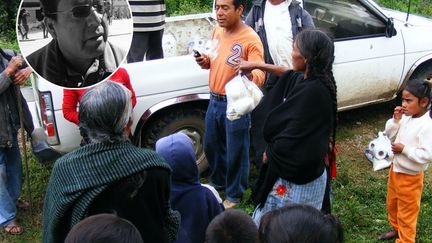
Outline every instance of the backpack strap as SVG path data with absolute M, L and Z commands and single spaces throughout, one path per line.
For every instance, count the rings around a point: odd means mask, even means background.
M 296 24 L 298 32 L 297 33 L 301 32 L 303 29 L 302 16 L 303 18 L 303 10 L 299 3 L 297 6 L 296 15 L 296 19 L 297 23 Z

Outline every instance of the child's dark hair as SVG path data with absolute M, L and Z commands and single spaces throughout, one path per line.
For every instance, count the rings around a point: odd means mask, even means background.
M 258 243 L 258 231 L 257 227 L 253 221 L 251 217 L 244 212 L 240 210 L 234 209 L 229 209 L 220 214 L 213 219 L 210 223 L 206 231 L 206 243 Z
M 143 243 L 143 240 L 137 228 L 130 222 L 113 214 L 98 214 L 86 218 L 74 226 L 70 231 L 65 239 L 65 243 L 115 243 L 119 242 L 130 243 Z
M 410 79 L 404 89 L 419 99 L 419 101 L 423 99 L 424 98 L 428 98 L 429 102 L 428 101 L 429 105 L 430 106 L 432 98 L 431 89 L 431 83 L 427 81 L 425 81 L 418 79 L 412 79 L 411 81 Z M 432 111 L 430 111 L 429 114 L 432 119 Z
M 299 242 L 306 243 L 319 243 L 323 242 L 328 243 L 341 243 L 344 241 L 343 236 L 343 230 L 340 221 L 335 217 L 329 214 L 325 215 L 320 211 L 308 205 L 289 205 L 269 212 L 263 216 L 259 229 L 259 238 L 261 243 L 295 243 Z
M 334 60 L 334 44 L 332 38 L 327 34 L 321 30 L 317 29 L 307 29 L 300 32 L 296 37 L 295 42 L 302 56 L 306 59 L 309 70 L 308 76 L 323 81 L 331 94 L 334 120 L 331 138 L 331 144 L 330 151 L 334 146 L 336 138 L 337 114 L 337 88 L 332 69 Z M 329 151 L 329 156 L 334 154 Z M 329 157 L 329 160 L 333 159 Z

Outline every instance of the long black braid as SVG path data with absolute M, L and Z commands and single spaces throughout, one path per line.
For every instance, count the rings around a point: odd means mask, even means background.
M 308 29 L 299 33 L 296 37 L 295 43 L 299 49 L 302 56 L 306 58 L 306 63 L 308 70 L 308 77 L 322 81 L 328 89 L 331 95 L 332 99 L 333 116 L 334 118 L 332 132 L 330 140 L 329 153 L 329 161 L 331 161 L 333 154 L 332 152 L 334 148 L 336 140 L 337 114 L 337 88 L 332 69 L 333 69 L 334 55 L 334 44 L 332 39 L 324 32 L 318 29 Z

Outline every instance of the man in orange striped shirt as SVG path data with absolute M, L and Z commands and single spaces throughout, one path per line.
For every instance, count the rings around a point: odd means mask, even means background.
M 241 59 L 249 61 L 264 62 L 263 55 L 263 46 L 259 37 L 251 28 L 244 24 L 241 18 L 245 4 L 245 0 L 216 0 L 216 12 L 218 24 L 212 34 L 213 44 L 212 53 L 195 55 L 197 63 L 204 69 L 210 69 L 209 82 L 211 97 L 206 116 L 206 132 L 204 140 L 204 150 L 211 169 L 210 183 L 218 189 L 225 188 L 226 199 L 224 203 L 225 208 L 231 208 L 241 201 L 244 191 L 247 187 L 249 168 L 249 138 L 250 114 L 243 115 L 239 119 L 231 121 L 226 118 L 226 109 L 227 103 L 225 89 L 225 85 L 236 76 L 239 63 Z M 265 75 L 263 71 L 256 69 L 243 74 L 259 86 L 264 83 Z

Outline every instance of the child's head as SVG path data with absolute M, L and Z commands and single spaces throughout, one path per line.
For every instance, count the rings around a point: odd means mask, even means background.
M 320 211 L 308 205 L 289 205 L 269 212 L 263 216 L 259 229 L 259 238 L 261 243 L 294 243 L 298 242 L 309 243 L 317 243 L 321 242 L 332 243 L 338 243 L 343 242 L 343 232 L 342 227 L 338 219 L 331 215 L 325 215 Z
M 156 143 L 155 150 L 156 148 L 156 153 L 163 157 L 172 169 L 172 181 L 186 183 L 186 182 L 193 183 L 197 183 L 199 180 L 199 174 L 198 169 L 196 163 L 196 157 L 194 147 L 191 139 L 183 133 L 179 132 L 159 139 Z
M 132 243 L 143 243 L 140 233 L 132 223 L 113 214 L 98 214 L 86 218 L 74 226 L 70 231 L 65 239 L 65 243 L 115 243 L 119 242 Z
M 244 212 L 240 210 L 234 209 L 229 209 L 220 214 L 213 219 L 209 225 L 206 231 L 206 243 L 258 243 L 258 230 L 255 224 L 250 216 Z
M 412 79 L 414 80 L 409 80 L 407 84 L 402 93 L 402 104 L 403 110 L 405 115 L 410 116 L 417 117 L 421 116 L 426 113 L 431 102 L 431 86 L 429 82 L 417 79 Z M 431 112 L 430 114 L 431 118 L 432 116 Z

